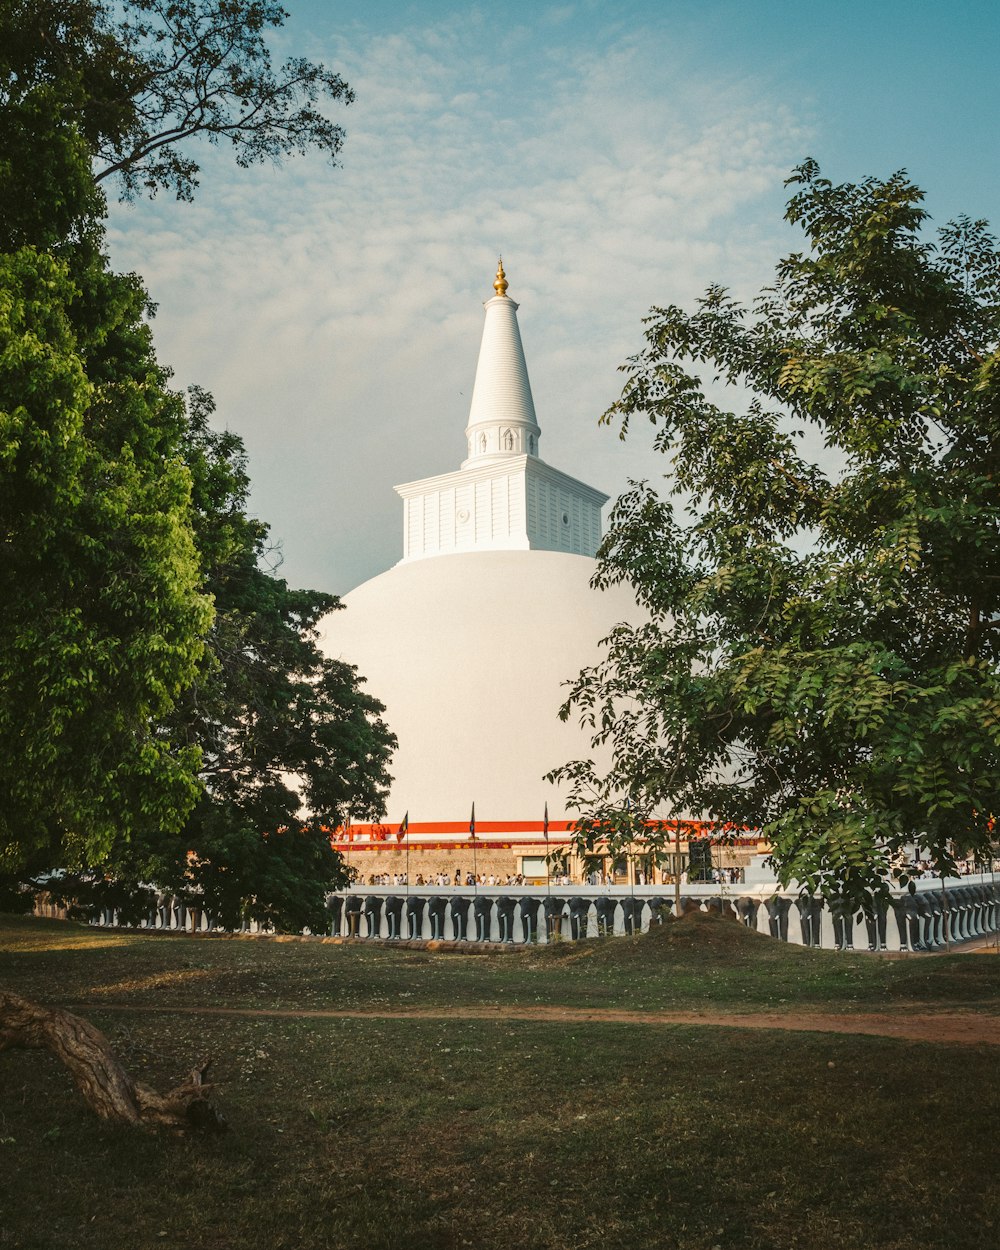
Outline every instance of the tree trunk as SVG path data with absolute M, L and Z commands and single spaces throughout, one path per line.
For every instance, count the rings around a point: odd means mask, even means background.
M 212 1087 L 205 1083 L 209 1062 L 193 1070 L 187 1080 L 163 1095 L 130 1077 L 113 1053 L 109 1041 L 93 1024 L 60 1008 L 48 1008 L 0 990 L 0 1051 L 13 1047 L 48 1049 L 65 1064 L 85 1102 L 98 1116 L 110 1121 L 146 1128 L 226 1130 L 225 1120 L 205 1096 Z

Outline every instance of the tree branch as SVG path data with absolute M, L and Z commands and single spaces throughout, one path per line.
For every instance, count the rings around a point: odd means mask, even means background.
M 102 1119 L 148 1129 L 226 1131 L 225 1119 L 206 1097 L 212 1086 L 206 1083 L 209 1061 L 194 1069 L 186 1080 L 163 1095 L 132 1078 L 115 1056 L 105 1035 L 89 1022 L 62 1009 L 45 1007 L 13 994 L 0 991 L 0 1051 L 10 1048 L 48 1049 L 67 1067 L 84 1101 Z

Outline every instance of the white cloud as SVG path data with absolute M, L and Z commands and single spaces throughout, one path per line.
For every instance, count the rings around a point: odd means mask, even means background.
M 547 459 L 611 493 L 630 475 L 663 472 L 643 447 L 622 445 L 595 420 L 621 387 L 615 368 L 641 345 L 641 319 L 652 303 L 686 302 L 714 279 L 750 292 L 765 278 L 780 247 L 780 180 L 807 148 L 802 123 L 752 82 L 721 82 L 681 57 L 663 38 L 620 37 L 607 46 L 579 45 L 550 10 L 547 20 L 505 34 L 477 12 L 392 36 L 356 34 L 328 49 L 309 50 L 339 68 L 357 91 L 357 103 L 342 116 L 349 138 L 338 171 L 310 157 L 278 170 L 238 171 L 213 154 L 196 204 L 157 203 L 114 212 L 111 239 L 115 264 L 140 270 L 160 308 L 156 331 L 161 352 L 181 383 L 198 382 L 216 393 L 220 419 L 242 433 L 250 450 L 255 507 L 285 544 L 288 579 L 341 592 L 393 563 L 400 554 L 401 509 L 391 485 L 452 468 L 460 461 L 482 320 L 498 249 L 503 251 L 521 325 Z

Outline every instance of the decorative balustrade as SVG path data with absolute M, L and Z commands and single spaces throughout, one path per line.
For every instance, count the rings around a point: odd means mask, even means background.
M 330 935 L 363 939 L 464 941 L 523 944 L 645 931 L 676 912 L 673 892 L 653 888 L 521 887 L 410 887 L 368 886 L 329 896 Z M 928 951 L 988 936 L 1000 930 L 1000 882 L 991 874 L 916 885 L 916 892 L 894 891 L 887 900 L 852 909 L 847 903 L 761 887 L 684 886 L 680 902 L 681 912 L 698 909 L 729 915 L 751 929 L 794 944 L 848 950 Z
M 520 945 L 642 932 L 675 914 L 675 898 L 671 889 L 571 886 L 547 887 L 417 887 L 362 886 L 328 896 L 329 935 L 346 938 L 455 941 Z M 757 886 L 685 885 L 680 898 L 681 912 L 698 909 L 731 916 L 750 929 L 795 944 L 832 949 L 883 951 L 932 951 L 996 934 L 1000 931 L 1000 880 L 993 874 L 917 882 L 915 892 L 893 891 L 888 899 L 853 909 L 844 902 Z M 180 932 L 211 932 L 219 929 L 207 912 L 194 902 L 162 893 L 140 928 Z M 119 918 L 109 910 L 93 923 L 115 926 Z M 251 921 L 240 929 L 253 934 L 262 931 Z

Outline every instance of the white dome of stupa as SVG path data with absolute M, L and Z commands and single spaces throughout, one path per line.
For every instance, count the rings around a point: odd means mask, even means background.
M 517 837 L 518 825 L 537 839 L 545 807 L 553 824 L 571 821 L 577 814 L 567 808 L 565 791 L 544 780 L 544 773 L 572 759 L 594 757 L 589 734 L 574 720 L 563 722 L 557 716 L 570 680 L 601 657 L 600 642 L 617 622 L 641 615 L 627 585 L 599 591 L 590 586 L 601 535 L 600 509 L 608 496 L 546 464 L 538 457 L 539 428 L 532 400 L 516 314 L 501 264 L 494 286 L 497 294 L 485 303 L 486 317 L 466 438 L 469 455 L 458 470 L 396 487 L 404 502 L 404 555 L 398 565 L 351 591 L 321 625 L 321 645 L 327 655 L 353 663 L 366 680 L 366 689 L 386 705 L 385 720 L 398 739 L 386 823 L 392 829 L 407 813 L 412 826 L 445 834 L 467 828 L 473 802 L 478 818 Z
M 473 801 L 480 819 L 508 824 L 541 820 L 546 802 L 553 822 L 570 820 L 562 790 L 543 780 L 543 773 L 574 758 L 593 757 L 588 737 L 574 721 L 562 722 L 557 714 L 567 692 L 564 683 L 599 658 L 599 642 L 617 622 L 636 615 L 635 601 L 625 586 L 599 592 L 588 585 L 596 564 L 592 557 L 551 551 L 487 550 L 401 563 L 344 596 L 344 609 L 325 618 L 323 648 L 328 654 L 351 661 L 366 678 L 366 690 L 386 704 L 385 718 L 400 744 L 389 771 L 395 775 L 386 818 L 397 824 L 408 811 L 412 822 L 467 823 Z

